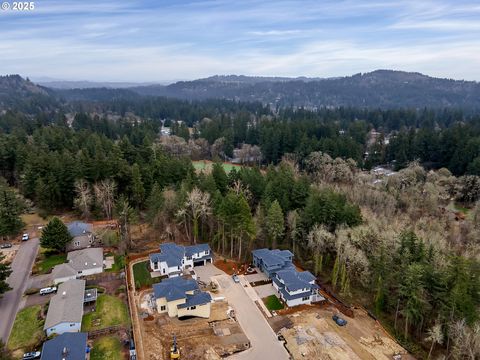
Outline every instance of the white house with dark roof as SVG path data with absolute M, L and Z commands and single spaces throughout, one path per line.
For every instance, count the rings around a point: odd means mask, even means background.
M 150 266 L 153 271 L 160 272 L 161 275 L 166 275 L 169 277 L 173 277 L 181 275 L 185 269 L 192 268 L 196 266 L 201 266 L 212 262 L 212 253 L 208 244 L 200 244 L 188 246 L 184 246 L 173 243 L 165 243 L 160 245 L 160 253 L 155 253 L 150 255 Z
M 67 254 L 67 263 L 56 265 L 52 271 L 52 275 L 55 284 L 56 284 L 80 277 L 91 275 L 103 272 L 103 248 L 88 248 L 83 250 L 72 251 Z
M 293 263 L 293 253 L 288 250 L 280 250 L 258 249 L 252 251 L 254 265 L 267 275 L 270 279 L 280 298 L 290 307 L 325 300 L 319 293 L 319 286 L 315 283 L 316 277 L 308 271 L 298 272 Z
M 315 283 L 316 277 L 308 271 L 299 272 L 295 269 L 279 270 L 271 279 L 274 287 L 277 291 L 281 299 L 290 307 L 305 304 L 311 304 L 311 303 L 325 300 L 317 291 L 321 288 Z
M 85 290 L 85 280 L 76 280 L 69 280 L 59 285 L 57 293 L 51 298 L 44 326 L 47 336 L 55 334 L 59 335 L 68 332 L 80 332 L 83 313 Z
M 208 292 L 202 292 L 199 288 L 196 280 L 175 276 L 177 277 L 168 278 L 159 283 L 153 285 L 156 306 L 159 313 L 167 313 L 171 317 L 177 316 L 180 318 L 186 316 L 195 316 L 205 318 L 209 318 L 212 298 Z

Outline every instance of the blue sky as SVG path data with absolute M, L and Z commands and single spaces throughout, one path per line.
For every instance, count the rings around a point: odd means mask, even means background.
M 16 73 L 34 78 L 45 77 L 74 80 L 150 82 L 200 78 L 216 74 L 244 74 L 249 75 L 331 77 L 371 71 L 379 68 L 422 72 L 434 76 L 480 81 L 480 2 L 459 0 L 398 0 L 360 1 L 288 0 L 282 1 L 264 0 L 208 1 L 161 0 L 139 1 L 131 0 L 103 1 L 35 0 L 35 10 L 28 12 L 0 11 L 0 70 L 1 74 Z

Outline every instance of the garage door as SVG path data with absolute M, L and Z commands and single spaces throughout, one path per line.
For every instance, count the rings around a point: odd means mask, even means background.
M 205 261 L 203 260 L 199 261 L 194 261 L 194 266 L 201 266 L 205 265 Z

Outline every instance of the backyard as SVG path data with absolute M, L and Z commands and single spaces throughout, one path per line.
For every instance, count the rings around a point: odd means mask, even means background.
M 24 351 L 31 350 L 35 347 L 40 344 L 44 336 L 43 329 L 44 322 L 40 316 L 41 308 L 40 304 L 35 306 L 27 307 L 17 313 L 17 314 L 8 343 L 8 348 L 11 350 L 23 349 Z
M 121 342 L 117 337 L 113 336 L 105 336 L 98 339 L 93 343 L 93 347 L 90 356 L 90 360 L 97 360 L 112 359 L 119 360 L 123 358 Z
M 82 331 L 88 332 L 86 331 L 101 329 L 117 325 L 121 325 L 128 326 L 130 321 L 126 304 L 120 299 L 111 295 L 102 294 L 98 297 L 95 311 L 84 314 L 82 322 Z
M 276 295 L 271 295 L 267 297 L 262 299 L 264 303 L 268 310 L 272 311 L 276 310 L 280 310 L 284 308 L 283 304 L 280 301 L 277 297 Z
M 150 286 L 161 281 L 161 277 L 153 278 L 151 277 L 149 269 L 149 261 L 144 261 L 146 262 L 141 262 L 133 265 L 133 271 L 136 289 L 141 289 L 139 288 Z

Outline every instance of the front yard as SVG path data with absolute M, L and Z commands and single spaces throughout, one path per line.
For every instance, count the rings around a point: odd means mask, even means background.
M 113 336 L 105 336 L 98 339 L 93 343 L 93 347 L 90 356 L 90 360 L 101 360 L 110 359 L 119 360 L 123 358 L 121 342 L 117 337 Z
M 17 313 L 17 314 L 8 343 L 8 348 L 11 350 L 23 349 L 25 351 L 31 350 L 40 344 L 43 339 L 44 335 L 43 329 L 44 321 L 40 316 L 41 310 L 41 306 L 39 305 L 29 307 L 25 308 Z
M 280 301 L 277 297 L 276 295 L 271 295 L 267 297 L 262 299 L 264 303 L 268 310 L 272 311 L 276 310 L 280 310 L 284 308 L 283 304 Z
M 129 326 L 130 320 L 126 304 L 120 299 L 111 295 L 102 294 L 98 297 L 96 305 L 96 311 L 85 314 L 82 321 L 82 331 L 89 332 L 87 331 L 106 328 L 111 326 L 120 325 Z
M 43 248 L 41 248 L 40 252 L 37 259 L 33 269 L 33 273 L 38 275 L 43 274 L 50 272 L 53 267 L 59 264 L 65 263 L 67 258 L 66 254 L 53 253 Z

